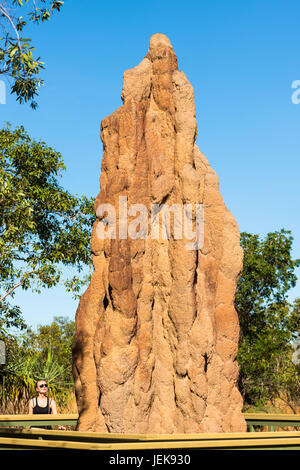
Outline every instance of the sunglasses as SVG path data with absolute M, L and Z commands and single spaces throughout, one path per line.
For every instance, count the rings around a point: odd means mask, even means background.
M 43 387 L 48 388 L 48 385 L 46 384 L 42 384 L 38 386 L 41 388 L 45 388 Z

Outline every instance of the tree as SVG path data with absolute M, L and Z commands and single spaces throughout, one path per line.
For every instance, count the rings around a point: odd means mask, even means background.
M 289 406 L 293 409 L 292 400 L 295 396 L 295 391 L 300 381 L 300 367 L 292 363 L 292 342 L 296 337 L 300 327 L 299 299 L 292 306 L 287 300 L 287 292 L 296 285 L 295 268 L 300 265 L 300 260 L 293 260 L 291 256 L 292 244 L 293 239 L 290 232 L 283 230 L 267 234 L 266 238 L 262 239 L 257 235 L 241 233 L 241 244 L 244 250 L 244 265 L 242 275 L 237 286 L 235 305 L 239 318 L 241 331 L 238 358 L 240 367 L 239 384 L 240 390 L 247 404 L 261 404 L 280 396 L 288 401 Z
M 73 384 L 72 367 L 72 344 L 75 332 L 75 322 L 70 320 L 66 317 L 60 316 L 55 316 L 52 323 L 49 325 L 40 325 L 36 333 L 30 330 L 27 333 L 24 337 L 24 341 L 27 338 L 28 347 L 30 344 L 30 349 L 38 351 L 42 360 L 45 361 L 49 353 L 50 348 L 52 356 L 56 361 L 64 369 L 63 380 L 64 384 Z
M 68 291 L 78 294 L 90 275 L 91 263 L 89 247 L 92 223 L 94 219 L 93 202 L 92 198 L 80 197 L 71 194 L 60 186 L 58 180 L 65 168 L 61 155 L 43 142 L 32 140 L 22 126 L 13 130 L 8 126 L 0 131 L 0 285 L 2 292 L 0 296 L 0 329 L 11 326 L 24 327 L 20 308 L 10 303 L 17 289 L 31 289 L 35 292 L 40 292 L 42 288 L 49 288 L 63 282 Z M 64 276 L 65 267 L 77 269 L 74 276 Z M 88 272 L 84 274 L 84 267 Z
M 17 100 L 21 103 L 29 101 L 33 109 L 37 108 L 37 103 L 34 98 L 38 95 L 38 87 L 44 83 L 39 76 L 40 70 L 44 68 L 44 64 L 40 59 L 40 57 L 34 58 L 33 53 L 35 49 L 31 44 L 31 39 L 21 37 L 22 32 L 26 27 L 29 21 L 36 23 L 44 22 L 50 19 L 54 12 L 59 12 L 64 2 L 55 0 L 8 0 L 6 1 L 0 1 L 0 26 L 3 31 L 3 36 L 0 40 L 0 76 L 2 75 L 12 79 L 12 93 L 17 94 Z M 24 17 L 21 13 L 25 14 L 25 6 L 28 7 L 27 15 L 28 19 Z

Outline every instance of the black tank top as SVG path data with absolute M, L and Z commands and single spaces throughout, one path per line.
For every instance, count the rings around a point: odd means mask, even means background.
M 38 404 L 37 397 L 36 397 L 34 398 L 33 399 L 33 414 L 50 414 L 52 410 L 51 409 L 51 400 L 49 403 L 49 397 L 47 397 L 47 401 L 46 406 L 43 407 Z M 41 429 L 51 429 L 51 426 L 37 426 Z
M 34 398 L 33 401 L 33 414 L 49 414 L 51 413 L 51 409 L 49 399 L 49 397 L 47 397 L 47 402 L 45 406 L 43 407 L 38 404 L 38 402 L 37 398 Z

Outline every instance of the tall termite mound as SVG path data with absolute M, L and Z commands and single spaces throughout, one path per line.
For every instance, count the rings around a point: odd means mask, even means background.
M 98 432 L 149 433 L 233 432 L 247 430 L 242 413 L 242 399 L 237 387 L 238 367 L 236 359 L 239 334 L 239 322 L 234 306 L 236 284 L 242 268 L 242 252 L 238 226 L 232 214 L 226 207 L 219 191 L 218 177 L 195 143 L 197 130 L 193 88 L 182 71 L 178 71 L 177 58 L 166 35 L 156 34 L 151 37 L 149 51 L 140 64 L 124 73 L 122 96 L 123 105 L 101 122 L 101 138 L 104 146 L 100 182 L 101 190 L 95 202 L 96 218 L 91 237 L 91 248 L 94 270 L 89 287 L 82 297 L 76 315 L 76 333 L 73 345 L 73 367 L 79 416 L 78 429 Z M 98 209 L 108 203 L 115 209 L 117 221 L 120 214 L 120 201 L 126 202 L 128 225 L 137 214 L 130 211 L 134 204 L 141 204 L 151 213 L 153 207 L 186 207 L 202 205 L 204 212 L 204 240 L 199 249 L 187 249 L 187 237 L 175 237 L 171 230 L 168 237 L 152 237 L 150 227 L 147 236 L 129 236 L 121 221 L 113 234 L 106 238 L 98 236 L 98 224 L 103 224 L 103 213 L 99 214 Z

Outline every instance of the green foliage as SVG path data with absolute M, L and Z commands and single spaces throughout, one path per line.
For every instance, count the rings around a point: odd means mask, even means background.
M 63 376 L 64 372 L 63 366 L 59 364 L 56 358 L 54 359 L 53 353 L 50 346 L 45 359 L 39 351 L 31 350 L 17 349 L 15 354 L 8 363 L 5 371 L 9 375 L 15 377 L 18 381 L 27 391 L 29 395 L 35 394 L 35 382 L 41 378 L 45 379 L 49 384 L 52 389 L 57 387 L 56 381 Z
M 73 384 L 72 369 L 72 352 L 71 354 L 73 338 L 75 333 L 75 322 L 68 320 L 68 318 L 60 316 L 60 317 L 55 316 L 51 325 L 43 325 L 38 327 L 37 333 L 29 330 L 26 336 L 28 344 L 32 350 L 36 350 L 39 352 L 41 359 L 45 361 L 48 356 L 50 350 L 52 355 L 60 366 L 62 366 L 64 371 L 63 376 L 63 384 Z
M 245 233 L 241 233 L 241 244 L 244 250 L 244 265 L 242 274 L 237 287 L 235 302 L 235 306 L 239 315 L 241 330 L 241 341 L 252 336 L 255 337 L 269 323 L 270 313 L 268 309 L 272 305 L 278 307 L 285 306 L 288 289 L 295 287 L 297 279 L 294 271 L 296 267 L 300 266 L 300 260 L 292 260 L 291 255 L 292 243 L 293 239 L 289 232 L 282 229 L 281 231 L 267 234 L 266 238 L 262 240 L 256 235 Z
M 31 139 L 22 126 L 13 130 L 9 126 L 0 131 L 0 286 L 2 292 L 0 296 L 0 329 L 15 326 L 21 328 L 25 326 L 18 306 L 10 305 L 17 288 L 30 289 L 39 293 L 43 287 L 51 288 L 59 283 L 64 284 L 67 290 L 77 294 L 91 274 L 81 274 L 85 268 L 91 271 L 90 244 L 91 229 L 94 219 L 93 200 L 85 197 L 79 197 L 72 195 L 60 186 L 59 179 L 65 168 L 61 155 L 43 142 L 37 142 Z M 64 278 L 63 274 L 68 266 L 77 270 L 74 276 Z
M 4 336 L 7 352 L 7 362 L 0 370 L 0 408 L 4 413 L 9 409 L 14 413 L 27 412 L 29 399 L 36 394 L 35 385 L 38 379 L 45 379 L 49 385 L 49 395 L 55 398 L 59 407 L 64 406 L 69 393 L 73 386 L 73 380 L 71 371 L 72 361 L 72 354 L 71 349 L 75 327 L 75 323 L 63 317 L 55 317 L 51 325 L 39 326 L 37 332 L 28 329 L 18 337 Z
M 55 0 L 12 0 L 10 1 L 0 2 L 0 25 L 4 32 L 4 37 L 0 38 L 0 75 L 9 77 L 13 80 L 12 93 L 16 93 L 17 99 L 20 103 L 29 102 L 33 109 L 37 108 L 37 103 L 34 98 L 38 95 L 38 89 L 43 83 L 39 76 L 40 72 L 45 66 L 38 56 L 35 60 L 33 53 L 35 49 L 31 44 L 31 39 L 21 37 L 21 34 L 29 22 L 38 23 L 48 21 L 54 12 L 59 12 L 64 2 Z M 26 14 L 26 19 L 21 13 Z M 27 11 L 24 7 L 27 6 Z
M 239 387 L 247 405 L 263 406 L 267 401 L 280 397 L 286 401 L 293 410 L 293 400 L 298 398 L 296 391 L 300 383 L 300 367 L 292 362 L 292 344 L 300 328 L 300 319 L 299 298 L 292 306 L 287 300 L 288 290 L 296 284 L 295 268 L 299 265 L 299 260 L 293 260 L 291 256 L 292 244 L 292 238 L 289 231 L 282 230 L 279 232 L 269 233 L 263 241 L 256 235 L 241 233 L 241 241 L 244 251 L 244 268 L 238 284 L 236 293 L 235 306 L 239 316 L 241 331 L 238 358 L 240 368 Z

